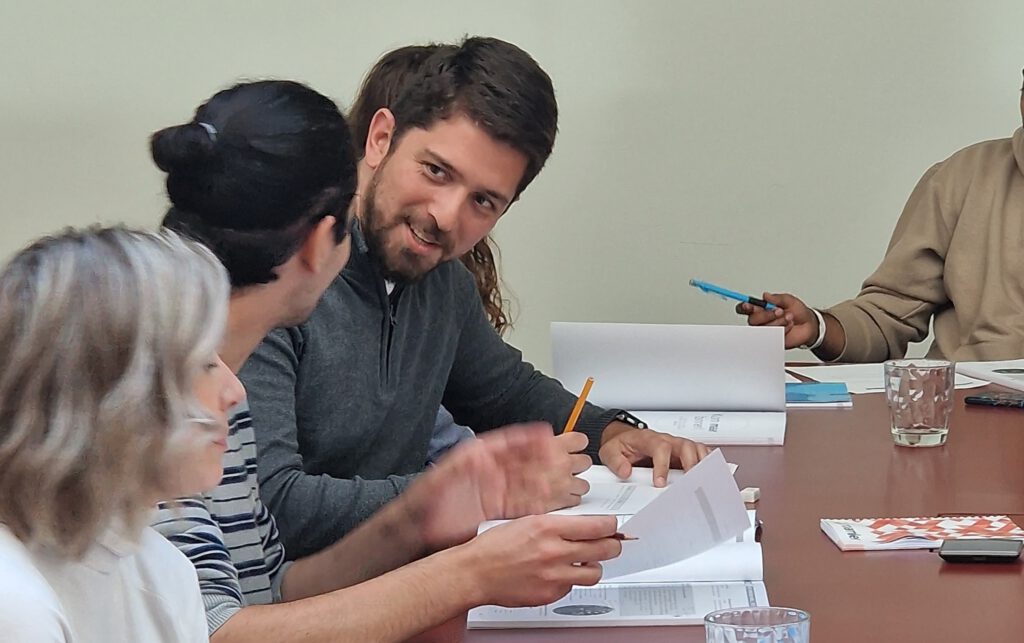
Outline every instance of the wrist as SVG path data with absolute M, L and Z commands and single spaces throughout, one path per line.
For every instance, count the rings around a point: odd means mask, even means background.
M 470 541 L 434 554 L 428 559 L 437 563 L 440 577 L 452 579 L 448 587 L 463 611 L 494 602 L 485 570 L 487 562 L 477 555 L 475 541 Z
M 636 427 L 619 420 L 614 420 L 605 427 L 601 434 L 601 444 L 602 446 L 610 440 L 627 431 L 632 430 Z
M 810 310 L 816 319 L 817 325 L 817 335 L 813 342 L 809 344 L 806 343 L 801 345 L 800 348 L 808 350 L 816 350 L 824 343 L 827 330 L 827 326 L 824 317 L 821 312 L 816 309 L 812 308 Z
M 425 556 L 441 548 L 431 541 L 428 527 L 429 519 L 427 503 L 422 501 L 421 489 L 415 488 L 424 486 L 415 483 L 406 492 L 385 506 L 379 513 L 385 526 L 384 530 L 399 542 L 395 543 L 418 558 Z

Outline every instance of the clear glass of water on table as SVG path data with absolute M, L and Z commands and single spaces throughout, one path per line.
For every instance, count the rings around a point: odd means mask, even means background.
M 810 615 L 805 611 L 783 607 L 749 607 L 724 609 L 710 613 L 705 616 L 706 643 L 810 643 Z
M 917 447 L 938 446 L 945 444 L 949 429 L 949 419 L 952 411 L 955 374 L 955 364 L 943 360 L 906 359 L 886 361 L 884 365 L 885 389 L 891 417 L 891 434 L 896 445 Z

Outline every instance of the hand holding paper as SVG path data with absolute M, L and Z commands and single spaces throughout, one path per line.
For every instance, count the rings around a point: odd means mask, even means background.
M 717 450 L 674 483 L 621 526 L 621 531 L 638 538 L 637 542 L 625 542 L 622 557 L 605 564 L 605 580 L 674 563 L 707 550 L 721 543 L 739 536 L 750 526 L 750 520 L 735 481 L 721 451 Z
M 621 542 L 613 537 L 616 532 L 617 520 L 610 516 L 563 516 L 543 515 L 525 517 L 496 526 L 481 534 L 470 546 L 464 545 L 460 552 L 469 556 L 464 567 L 478 577 L 476 587 L 491 588 L 491 594 L 482 598 L 481 603 L 513 607 L 539 605 L 553 602 L 568 593 L 573 586 L 592 586 L 601 579 L 601 566 L 593 564 L 618 556 L 621 550 Z
M 624 424 L 627 428 L 616 432 L 602 444 L 599 454 L 602 462 L 622 479 L 630 477 L 633 465 L 649 462 L 653 465 L 653 482 L 656 487 L 664 487 L 667 482 L 669 469 L 674 467 L 688 470 L 709 454 L 710 450 L 707 446 L 684 438 L 648 429 L 637 429 Z M 606 432 L 615 428 L 610 426 Z

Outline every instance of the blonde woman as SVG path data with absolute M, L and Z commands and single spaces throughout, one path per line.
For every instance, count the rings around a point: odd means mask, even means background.
M 0 634 L 5 640 L 42 642 L 207 641 L 208 635 L 195 571 L 184 556 L 146 524 L 158 500 L 195 494 L 218 484 L 227 435 L 226 412 L 243 397 L 242 386 L 216 355 L 225 327 L 229 287 L 223 267 L 206 248 L 170 233 L 150 233 L 110 228 L 65 232 L 36 242 L 16 255 L 0 273 L 0 491 Z

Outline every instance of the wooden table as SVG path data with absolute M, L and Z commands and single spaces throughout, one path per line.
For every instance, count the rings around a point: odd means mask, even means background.
M 842 552 L 819 530 L 820 517 L 899 517 L 959 513 L 1024 514 L 1024 411 L 983 407 L 965 407 L 961 398 L 974 391 L 958 391 L 947 445 L 933 448 L 896 447 L 891 440 L 883 394 L 856 395 L 853 409 L 790 410 L 785 447 L 722 447 L 728 460 L 741 466 L 735 475 L 740 486 L 760 486 L 763 497 L 756 507 L 764 525 L 762 537 L 765 580 L 771 604 L 806 609 L 811 615 L 813 642 L 869 642 L 1024 641 L 1024 575 L 1021 562 L 1009 565 L 947 564 L 927 549 L 898 552 Z M 632 643 L 680 643 L 705 641 L 702 626 L 649 628 L 595 628 L 566 630 L 470 631 L 466 639 L 469 643 L 621 641 Z

